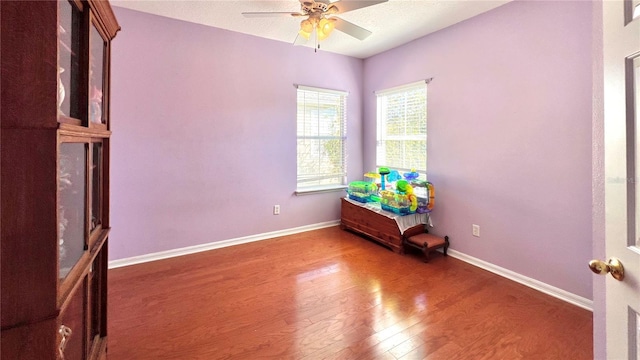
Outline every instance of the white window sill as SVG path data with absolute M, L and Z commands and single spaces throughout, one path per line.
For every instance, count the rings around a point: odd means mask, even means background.
M 333 192 L 344 191 L 349 186 L 345 185 L 330 185 L 332 186 L 314 187 L 304 188 L 295 190 L 294 194 L 298 196 L 304 195 L 308 195 L 322 193 Z

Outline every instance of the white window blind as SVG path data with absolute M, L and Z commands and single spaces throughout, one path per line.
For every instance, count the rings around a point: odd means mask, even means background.
M 346 92 L 308 87 L 297 85 L 297 186 L 298 190 L 310 189 L 346 185 Z
M 387 167 L 393 170 L 397 170 L 401 173 L 414 169 L 421 174 L 421 178 L 426 179 L 427 161 L 427 92 L 427 86 L 425 80 L 415 83 L 376 92 L 377 102 L 377 140 L 376 167 Z

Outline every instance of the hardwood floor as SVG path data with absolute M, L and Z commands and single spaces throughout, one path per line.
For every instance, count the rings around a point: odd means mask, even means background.
M 403 359 L 592 359 L 592 313 L 442 254 L 432 254 L 429 263 L 422 263 L 419 254 L 411 253 L 401 256 L 357 235 L 333 227 L 320 230 L 169 259 L 110 270 L 108 306 L 108 359 Z

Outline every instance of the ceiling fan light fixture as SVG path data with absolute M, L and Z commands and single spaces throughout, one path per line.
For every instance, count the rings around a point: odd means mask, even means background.
M 310 20 L 306 19 L 304 20 L 302 20 L 300 24 L 300 31 L 303 32 L 310 34 L 313 30 L 313 24 Z
M 322 18 L 318 23 L 317 28 L 318 40 L 323 40 L 327 38 L 331 33 L 335 27 L 335 19 L 330 19 Z
M 332 32 L 335 27 L 335 22 L 336 20 L 332 18 L 329 19 L 323 18 L 318 25 L 324 33 L 328 35 Z
M 298 33 L 299 35 L 303 37 L 307 40 L 309 40 L 311 36 L 311 33 L 307 32 L 305 32 L 305 31 L 301 29 Z
M 318 42 L 325 39 L 330 36 L 334 29 L 351 36 L 359 40 L 363 40 L 369 36 L 371 32 L 343 19 L 331 17 L 333 15 L 355 10 L 386 2 L 390 0 L 298 0 L 300 3 L 300 12 L 243 12 L 244 17 L 273 16 L 308 17 L 300 22 L 300 27 L 294 44 L 298 44 L 298 39 L 314 39 L 315 45 L 319 48 Z

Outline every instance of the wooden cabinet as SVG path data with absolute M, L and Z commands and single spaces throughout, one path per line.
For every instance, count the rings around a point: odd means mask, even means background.
M 109 86 L 111 41 L 120 28 L 107 0 L 82 0 L 4 1 L 0 2 L 1 31 L 0 84 L 0 188 L 1 215 L 0 288 L 1 359 L 97 359 L 105 356 L 107 328 L 106 310 L 109 219 L 109 161 L 110 145 Z
M 408 237 L 425 232 L 425 224 L 417 224 L 408 228 L 403 232 L 399 229 L 398 224 L 393 218 L 371 210 L 365 207 L 354 204 L 343 198 L 341 201 L 341 227 L 361 234 L 385 246 L 398 253 L 403 253 L 403 235 Z

